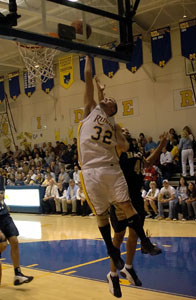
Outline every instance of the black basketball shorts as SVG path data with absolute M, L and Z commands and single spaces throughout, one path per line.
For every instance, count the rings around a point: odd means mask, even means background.
M 13 236 L 18 236 L 19 234 L 18 230 L 10 215 L 6 215 L 4 216 L 0 216 L 0 229 L 4 234 L 7 239 L 8 239 Z

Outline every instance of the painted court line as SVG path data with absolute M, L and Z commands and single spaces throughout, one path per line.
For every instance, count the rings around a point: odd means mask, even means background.
M 88 262 L 74 266 L 59 270 L 56 271 L 56 273 L 60 273 L 66 271 L 77 268 L 88 265 L 103 261 L 109 259 L 110 259 L 109 255 L 108 257 L 106 257 L 99 259 Z M 126 254 L 126 252 L 122 252 L 121 254 L 124 255 L 122 254 Z
M 76 273 L 76 271 L 72 271 L 64 273 L 66 275 L 73 274 L 71 273 Z
M 59 273 L 70 270 L 77 268 L 78 268 L 88 265 L 103 261 L 111 258 L 109 257 L 110 256 L 99 259 L 88 262 L 74 266 L 63 269 L 57 270 L 56 273 Z M 125 252 L 121 252 L 121 256 L 122 255 L 126 254 L 126 250 Z M 142 250 L 141 249 L 141 248 L 137 248 L 136 251 Z
M 38 264 L 34 264 L 30 265 L 25 266 L 27 267 L 34 267 L 40 265 Z

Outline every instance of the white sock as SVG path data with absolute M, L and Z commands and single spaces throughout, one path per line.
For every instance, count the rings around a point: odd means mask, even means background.
M 125 264 L 125 268 L 127 269 L 131 269 L 132 267 L 132 265 Z
M 118 276 L 117 272 L 113 272 L 111 271 L 110 273 L 112 277 L 117 277 Z

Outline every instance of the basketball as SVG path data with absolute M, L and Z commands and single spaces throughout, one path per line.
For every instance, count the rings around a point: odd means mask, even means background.
M 75 28 L 76 32 L 76 34 L 83 34 L 83 21 L 81 20 L 76 20 L 72 22 L 71 26 Z M 91 26 L 88 24 L 86 24 L 86 33 L 87 39 L 89 38 L 92 32 Z

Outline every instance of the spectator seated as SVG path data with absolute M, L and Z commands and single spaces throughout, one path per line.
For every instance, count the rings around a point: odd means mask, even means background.
M 174 209 L 175 205 L 177 202 L 176 192 L 175 188 L 170 185 L 167 179 L 164 179 L 163 182 L 163 187 L 162 187 L 158 196 L 158 215 L 156 218 L 159 220 L 161 220 L 165 218 L 164 211 L 164 207 L 168 205 L 169 205 L 169 213 L 168 218 L 165 219 L 168 221 L 169 221 L 173 219 L 174 217 Z

